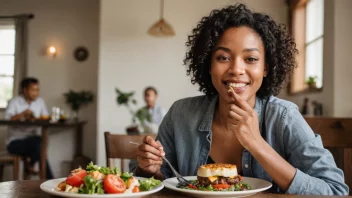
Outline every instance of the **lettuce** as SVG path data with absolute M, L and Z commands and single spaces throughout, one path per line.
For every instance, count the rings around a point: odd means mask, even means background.
M 161 184 L 161 181 L 159 180 L 157 180 L 152 177 L 153 178 L 148 179 L 141 181 L 143 180 L 139 180 L 139 182 L 140 186 L 139 186 L 141 191 L 148 191 L 157 186 Z
M 125 172 L 121 174 L 120 178 L 125 182 L 127 182 L 133 175 L 133 173 L 132 173 Z
M 120 170 L 116 167 L 113 169 L 108 168 L 110 167 L 103 167 L 105 166 L 100 167 L 96 165 L 93 164 L 93 162 L 91 162 L 87 165 L 86 170 L 86 171 L 90 173 L 91 172 L 98 171 L 103 174 L 106 175 L 111 174 L 118 175 L 120 174 Z
M 101 181 L 95 180 L 91 177 L 90 176 L 86 176 L 84 179 L 84 185 L 79 189 L 79 193 L 82 194 L 104 194 L 104 189 L 103 182 Z

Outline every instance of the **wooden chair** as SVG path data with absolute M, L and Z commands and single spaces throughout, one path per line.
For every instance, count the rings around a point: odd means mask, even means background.
M 107 166 L 111 168 L 113 167 L 112 159 L 117 158 L 121 159 L 121 171 L 124 171 L 124 159 L 135 159 L 136 157 L 136 151 L 137 145 L 130 144 L 130 141 L 142 143 L 143 139 L 146 135 L 125 135 L 111 134 L 110 132 L 106 132 L 104 133 L 105 139 L 106 154 L 107 160 Z M 149 136 L 151 136 L 154 138 L 157 136 L 153 134 Z
M 322 138 L 323 143 L 324 147 L 328 149 L 333 155 L 336 163 L 338 167 L 344 171 L 345 179 L 346 184 L 352 189 L 352 118 L 339 118 L 317 117 L 305 117 L 307 122 L 316 134 L 319 134 Z M 350 190 L 350 196 L 352 193 Z
M 7 153 L 1 153 L 0 156 L 0 181 L 3 181 L 3 176 L 4 166 L 9 164 L 12 165 L 13 165 L 13 180 L 19 180 L 19 167 L 21 159 L 21 157 L 16 155 L 12 155 Z

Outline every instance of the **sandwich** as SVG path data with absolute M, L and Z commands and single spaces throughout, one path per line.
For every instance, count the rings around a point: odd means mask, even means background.
M 242 179 L 242 177 L 238 174 L 236 165 L 228 164 L 208 164 L 200 166 L 197 172 L 197 176 L 198 184 L 202 186 L 217 185 L 221 184 L 228 185 L 235 185 L 240 183 Z

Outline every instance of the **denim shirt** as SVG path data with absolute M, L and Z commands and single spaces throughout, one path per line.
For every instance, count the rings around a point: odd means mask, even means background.
M 349 191 L 348 187 L 344 182 L 344 176 L 343 171 L 336 167 L 332 154 L 323 147 L 321 137 L 315 134 L 301 115 L 296 105 L 290 102 L 272 96 L 267 99 L 256 98 L 255 106 L 255 110 L 258 114 L 259 126 L 262 135 L 270 146 L 283 158 L 296 168 L 296 174 L 286 193 L 293 194 L 338 195 L 347 195 Z M 218 101 L 218 95 L 211 98 L 204 96 L 197 96 L 199 97 L 188 98 L 180 100 L 174 103 L 166 115 L 160 126 L 157 138 L 163 146 L 167 158 L 182 176 L 192 176 L 196 175 L 198 167 L 206 163 L 210 152 L 212 137 L 212 124 L 214 112 Z M 273 183 L 273 190 L 280 192 L 280 190 L 263 168 L 247 150 L 244 150 L 242 154 L 242 164 L 243 176 L 263 179 Z M 163 163 L 161 170 L 165 178 L 175 177 L 166 163 Z M 263 134 L 262 126 L 265 126 L 265 134 Z

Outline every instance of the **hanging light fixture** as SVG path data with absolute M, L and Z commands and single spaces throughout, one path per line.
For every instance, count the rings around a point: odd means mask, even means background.
M 175 33 L 172 27 L 165 21 L 163 17 L 164 11 L 164 0 L 160 0 L 160 19 L 154 24 L 149 28 L 148 33 L 149 35 L 158 37 L 162 37 L 171 36 L 175 35 Z

